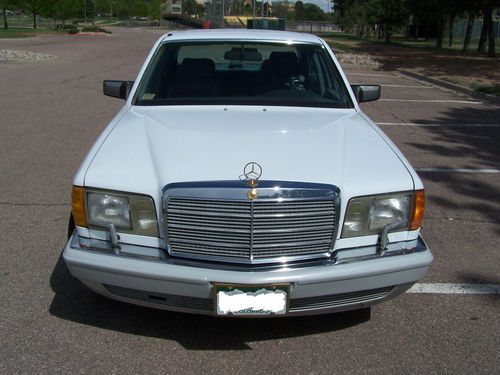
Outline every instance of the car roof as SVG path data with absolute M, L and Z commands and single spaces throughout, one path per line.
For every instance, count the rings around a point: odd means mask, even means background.
M 287 42 L 285 41 L 307 43 L 322 44 L 322 40 L 318 37 L 312 34 L 293 32 L 253 29 L 195 29 L 191 30 L 173 31 L 166 34 L 162 37 L 162 42 L 167 42 L 177 40 L 225 40 L 230 41 L 237 40 L 260 41 L 276 41 Z

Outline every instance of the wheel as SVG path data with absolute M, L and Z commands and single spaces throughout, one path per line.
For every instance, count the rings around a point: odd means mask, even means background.
M 68 225 L 68 241 L 69 239 L 73 233 L 75 229 L 75 224 L 74 219 L 71 213 L 70 215 Z

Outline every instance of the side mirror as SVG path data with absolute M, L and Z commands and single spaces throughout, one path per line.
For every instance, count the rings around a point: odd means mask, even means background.
M 107 80 L 103 80 L 103 91 L 104 95 L 112 97 L 126 100 L 127 99 L 134 82 L 135 81 L 129 81 Z
M 360 103 L 374 101 L 380 99 L 381 89 L 380 85 L 350 85 L 359 104 Z

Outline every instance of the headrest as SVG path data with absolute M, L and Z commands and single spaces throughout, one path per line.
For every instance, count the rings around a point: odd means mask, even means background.
M 190 78 L 208 78 L 212 77 L 215 70 L 215 66 L 214 62 L 210 59 L 206 58 L 185 58 L 182 62 L 180 68 L 180 73 L 183 77 Z
M 257 48 L 244 48 L 234 47 L 230 50 L 225 52 L 224 59 L 229 60 L 253 61 L 262 61 L 262 55 L 258 52 Z
M 269 59 L 273 67 L 280 67 L 284 69 L 291 70 L 286 66 L 293 66 L 297 67 L 298 65 L 298 59 L 296 53 L 292 52 L 279 52 L 274 51 L 270 55 Z

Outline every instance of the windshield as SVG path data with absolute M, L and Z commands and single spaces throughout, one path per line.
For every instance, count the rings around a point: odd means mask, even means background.
M 348 108 L 352 106 L 342 79 L 331 58 L 323 46 L 311 44 L 293 44 L 234 42 L 174 42 L 162 44 L 154 55 L 140 83 L 133 102 L 137 105 L 209 105 L 214 104 L 263 105 Z

